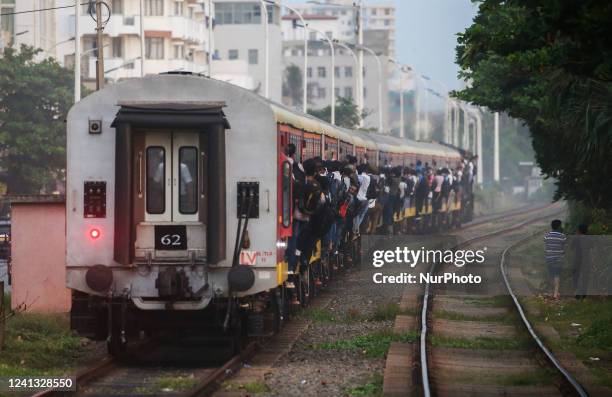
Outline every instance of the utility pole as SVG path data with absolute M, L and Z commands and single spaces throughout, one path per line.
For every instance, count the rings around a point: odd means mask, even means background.
M 360 122 L 359 126 L 362 127 L 364 126 L 364 120 L 362 116 L 365 107 L 364 88 L 364 78 L 363 74 L 364 66 L 364 56 L 363 51 L 359 51 L 358 56 L 358 84 L 357 88 L 358 92 L 358 96 L 356 96 L 358 103 L 358 109 L 360 113 Z M 363 0 L 359 0 L 356 23 L 358 24 L 358 47 L 362 47 L 364 45 L 363 22 L 364 22 L 363 9 Z
M 97 59 L 96 63 L 97 67 L 97 90 L 100 90 L 104 88 L 104 74 L 105 76 L 104 68 L 103 39 L 102 7 L 102 0 L 96 0 L 96 20 L 97 28 L 96 26 L 97 36 Z
M 500 180 L 500 168 L 499 137 L 500 127 L 499 112 L 495 112 L 494 115 L 494 181 L 497 182 Z
M 75 7 L 75 49 L 74 72 L 74 90 L 75 104 L 81 100 L 81 60 L 80 25 L 79 21 L 80 17 L 80 11 L 81 7 L 80 2 L 77 1 Z
M 144 21 L 144 0 L 139 0 L 140 12 L 140 24 L 139 28 L 140 28 L 140 58 L 141 77 L 145 77 L 145 44 Z
M 0 281 L 0 351 L 2 351 L 4 347 L 5 331 L 5 321 L 6 311 L 7 311 L 4 304 L 4 281 Z

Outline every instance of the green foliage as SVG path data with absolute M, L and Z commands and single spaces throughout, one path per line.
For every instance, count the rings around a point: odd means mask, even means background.
M 21 313 L 7 319 L 5 348 L 0 355 L 0 376 L 19 375 L 28 376 L 58 374 L 65 373 L 73 366 L 80 353 L 80 339 L 70 331 L 67 319 L 63 316 Z
M 377 331 L 364 335 L 360 335 L 348 340 L 341 340 L 317 344 L 313 346 L 314 349 L 329 350 L 354 350 L 361 351 L 366 357 L 375 358 L 385 357 L 392 342 L 415 342 L 418 338 L 418 334 L 414 332 L 403 334 L 397 334 L 390 331 Z
M 368 382 L 359 386 L 353 388 L 348 391 L 348 396 L 366 396 L 370 397 L 375 396 L 382 396 L 383 388 L 383 384 L 384 378 L 382 374 L 376 373 L 370 378 Z
M 469 87 L 455 94 L 460 98 L 524 120 L 530 129 L 537 160 L 545 174 L 556 179 L 557 187 L 556 199 L 572 199 L 583 202 L 593 208 L 612 208 L 612 180 L 601 175 L 609 175 L 612 170 L 612 158 L 609 151 L 612 146 L 612 46 L 610 40 L 612 36 L 612 3 L 602 0 L 590 0 L 575 2 L 513 0 L 509 1 L 485 0 L 480 2 L 480 8 L 472 26 L 458 36 L 457 61 L 461 68 L 460 76 L 471 82 Z
M 340 97 L 336 101 L 335 117 L 336 125 L 351 129 L 357 129 L 362 118 L 368 115 L 360 115 L 357 105 L 353 102 L 352 98 Z M 331 123 L 331 105 L 324 108 L 317 110 L 309 110 L 309 114 Z
M 293 64 L 288 66 L 285 70 L 284 77 L 282 88 L 283 97 L 288 97 L 291 101 L 292 106 L 301 106 L 303 101 L 303 81 L 302 72 L 300 68 Z
M 4 57 L 0 58 L 0 150 L 1 154 L 0 159 L 0 182 L 7 185 L 9 194 L 27 194 L 38 193 L 44 185 L 58 179 L 62 179 L 65 166 L 65 118 L 73 100 L 73 78 L 71 72 L 63 68 L 51 58 L 36 62 L 35 58 L 40 51 L 27 46 L 22 45 L 19 51 L 12 48 L 5 48 Z

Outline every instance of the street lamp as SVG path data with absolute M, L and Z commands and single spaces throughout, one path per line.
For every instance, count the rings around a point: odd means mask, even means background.
M 269 22 L 268 18 L 267 5 L 265 0 L 260 0 L 261 6 L 261 18 L 263 19 L 264 29 L 265 51 L 265 68 L 264 77 L 265 75 L 264 89 L 265 97 L 269 99 L 269 37 Z
M 357 10 L 356 14 L 356 24 L 358 29 L 357 46 L 363 46 L 364 42 L 363 27 L 363 23 L 362 19 L 363 15 L 363 0 L 358 0 L 358 4 L 353 3 L 352 5 L 341 4 L 329 2 L 323 2 L 311 0 L 306 3 L 324 6 L 347 8 L 352 8 Z M 358 98 L 361 98 L 361 107 L 360 112 L 363 113 L 363 108 L 364 104 L 363 97 L 363 86 L 364 88 L 363 75 L 364 64 L 363 57 L 363 52 L 359 52 L 358 57 L 358 81 L 357 88 L 360 93 Z M 363 119 L 360 117 L 360 127 L 363 127 Z
M 355 94 L 356 103 L 359 114 L 359 119 L 361 124 L 361 120 L 363 113 L 363 104 L 361 100 L 361 96 L 359 93 L 363 91 L 360 85 L 359 61 L 357 56 L 353 50 L 347 44 L 340 41 L 334 38 L 333 42 L 337 45 L 346 50 L 350 53 L 353 58 L 355 65 L 355 70 L 354 74 L 355 80 L 355 84 L 356 96 Z
M 378 70 L 378 119 L 379 123 L 378 129 L 381 134 L 383 133 L 383 124 L 382 111 L 383 113 L 382 104 L 382 84 L 383 80 L 382 65 L 380 58 L 373 50 L 369 48 L 361 45 L 355 47 L 356 49 L 361 51 L 365 51 L 372 55 L 376 59 Z M 363 99 L 363 92 L 361 92 L 362 97 Z M 359 72 L 362 73 L 361 69 Z
M 405 138 L 405 132 L 404 111 L 404 74 L 412 70 L 409 66 L 401 65 L 397 60 L 393 58 L 389 58 L 389 62 L 394 64 L 398 69 L 400 76 L 400 138 Z
M 306 33 L 306 27 L 308 26 L 305 21 L 302 14 L 295 9 L 285 4 L 280 3 L 270 0 L 264 0 L 269 4 L 280 7 L 283 6 L 298 16 L 305 30 L 304 39 L 304 59 L 303 82 L 303 113 L 307 113 L 307 90 L 308 76 L 307 72 L 308 64 L 308 36 Z
M 331 105 L 330 103 L 331 109 L 331 124 L 335 126 L 335 102 L 336 98 L 335 91 L 335 53 L 333 42 L 327 35 L 322 32 L 318 30 L 313 28 L 307 27 L 307 30 L 310 30 L 323 36 L 324 40 L 328 43 L 330 47 L 331 59 Z

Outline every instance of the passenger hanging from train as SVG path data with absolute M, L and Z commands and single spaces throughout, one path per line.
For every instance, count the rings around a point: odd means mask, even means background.
M 425 173 L 425 169 L 421 168 L 421 172 L 417 171 L 417 184 L 415 190 L 415 200 L 417 219 L 420 219 L 421 214 L 423 213 L 423 209 L 429 190 Z M 419 163 L 417 162 L 417 168 Z
M 302 214 L 299 210 L 297 204 L 299 201 L 302 194 L 303 186 L 305 182 L 305 178 L 302 165 L 296 160 L 296 147 L 293 143 L 289 143 L 285 148 L 285 154 L 288 160 L 292 165 L 293 184 L 292 185 L 293 196 L 292 209 L 293 218 L 292 229 L 292 233 L 288 240 L 287 247 L 285 254 L 290 274 L 296 271 L 299 258 L 296 251 L 297 249 L 297 243 L 301 229 L 304 225 L 304 222 Z M 287 288 L 295 288 L 294 284 L 290 279 L 287 284 Z
M 367 194 L 371 179 L 367 172 L 369 168 L 367 164 L 360 164 L 357 169 L 357 175 L 359 186 L 356 196 L 355 207 L 355 216 L 353 220 L 353 239 L 360 237 L 360 227 L 367 213 L 369 201 L 368 200 Z
M 381 183 L 381 176 L 370 167 L 370 173 L 368 174 L 370 177 L 370 182 L 367 193 L 368 203 L 368 210 L 364 221 L 361 228 L 367 234 L 375 234 L 382 215 L 383 208 L 380 202 L 380 197 L 382 192 Z
M 432 187 L 433 197 L 432 201 L 433 203 L 433 212 L 437 212 L 441 209 L 442 201 L 442 186 L 444 182 L 444 177 L 441 170 L 436 170 L 434 179 Z

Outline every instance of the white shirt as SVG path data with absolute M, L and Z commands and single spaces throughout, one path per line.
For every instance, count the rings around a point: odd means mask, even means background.
M 358 179 L 360 186 L 359 190 L 357 194 L 357 198 L 360 202 L 361 201 L 367 200 L 367 191 L 369 187 L 370 181 L 370 176 L 365 173 L 363 173 L 358 175 Z

